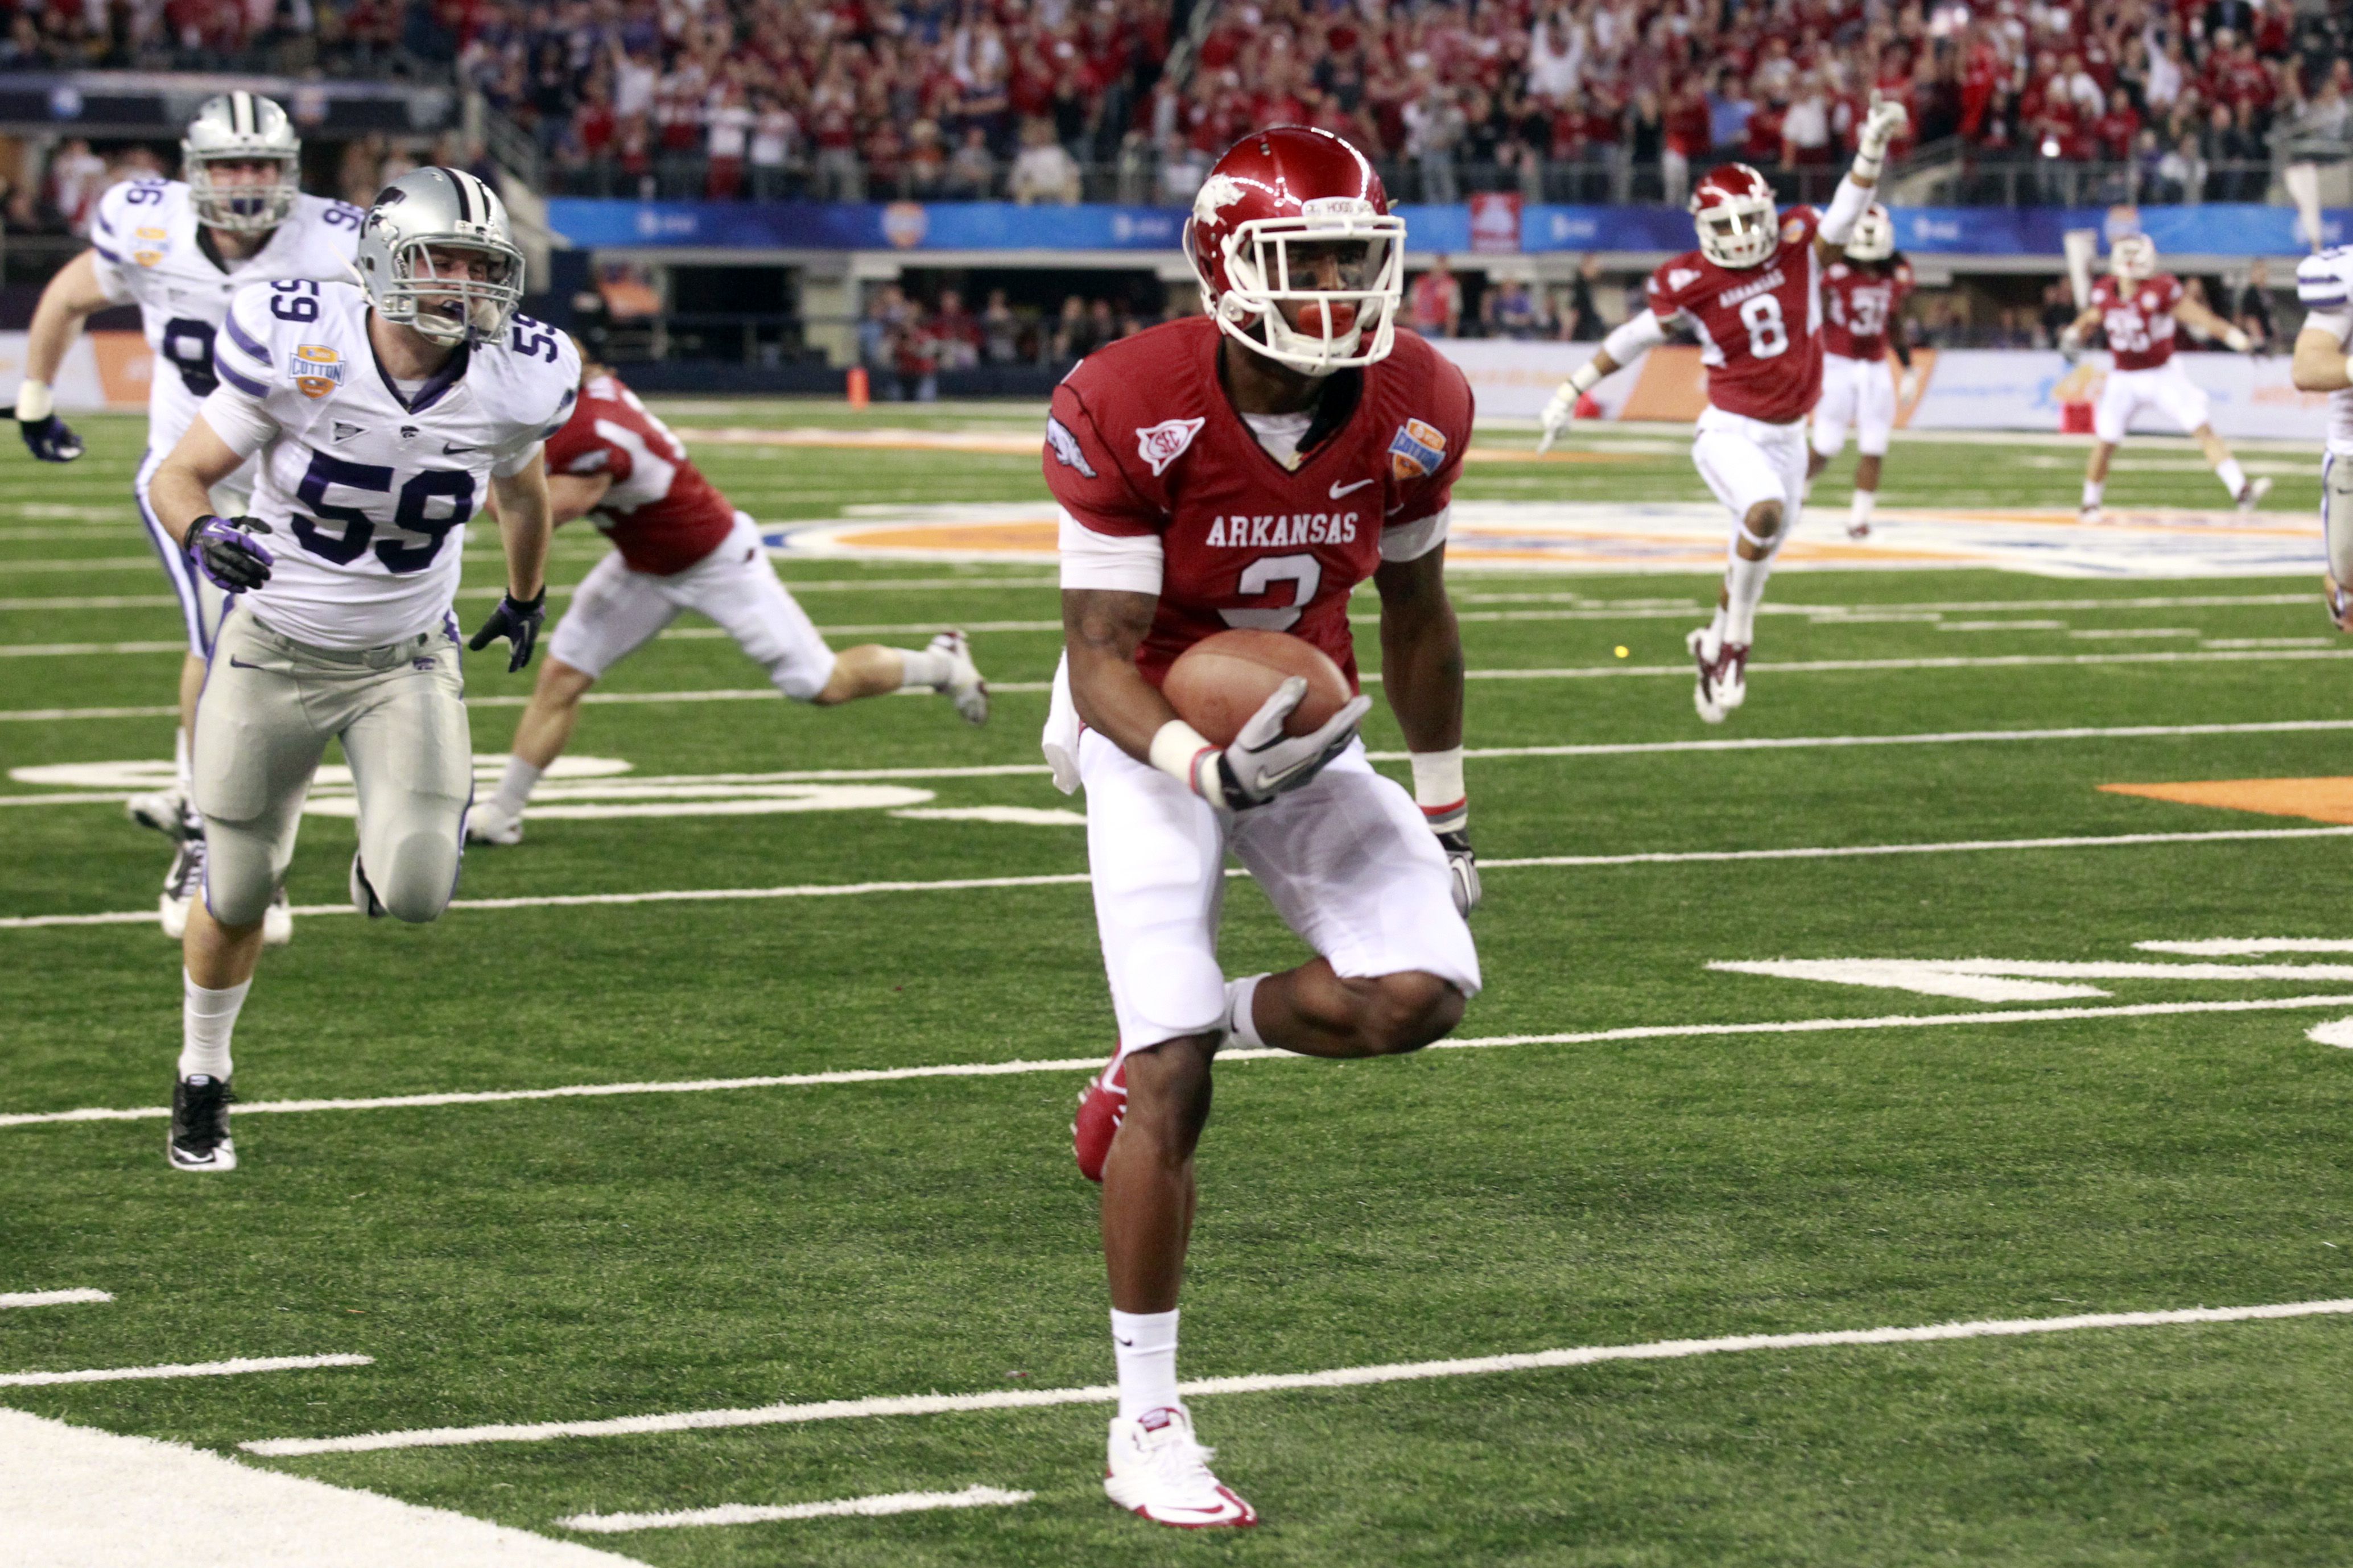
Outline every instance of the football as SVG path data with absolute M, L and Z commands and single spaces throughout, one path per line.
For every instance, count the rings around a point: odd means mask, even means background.
M 1233 629 L 1214 635 L 1188 647 L 1170 668 L 1162 689 L 1176 713 L 1215 745 L 1229 745 L 1244 724 L 1288 677 L 1300 676 L 1308 681 L 1308 692 L 1285 723 L 1289 734 L 1304 734 L 1325 723 L 1353 695 L 1345 674 L 1325 653 L 1302 638 L 1271 630 Z

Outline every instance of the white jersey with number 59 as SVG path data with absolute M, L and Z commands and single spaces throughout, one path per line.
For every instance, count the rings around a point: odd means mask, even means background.
M 215 341 L 233 294 L 250 284 L 292 279 L 346 279 L 364 212 L 350 205 L 304 194 L 259 252 L 242 261 L 224 264 L 206 243 L 185 183 L 152 179 L 120 183 L 103 194 L 91 228 L 92 261 L 100 288 L 111 302 L 138 304 L 153 360 L 149 405 L 149 448 L 162 454 L 175 445 L 216 383 L 213 364 Z
M 225 319 L 216 352 L 219 384 L 201 407 L 206 422 L 235 451 L 262 454 L 250 510 L 272 528 L 263 539 L 277 561 L 269 584 L 241 600 L 263 625 L 306 644 L 341 649 L 381 647 L 442 626 L 458 587 L 466 524 L 485 500 L 491 479 L 522 472 L 568 414 L 581 376 L 578 354 L 565 335 L 519 315 L 504 338 L 460 351 L 435 376 L 405 392 L 384 371 L 369 341 L 367 296 L 354 284 L 282 281 L 240 289 Z
M 2303 330 L 2332 332 L 2340 349 L 2353 349 L 2353 245 L 2324 250 L 2305 259 L 2298 267 L 2296 279 L 2299 300 L 2308 312 Z M 2353 457 L 2353 389 L 2337 391 L 2329 395 L 2329 446 L 2332 452 Z

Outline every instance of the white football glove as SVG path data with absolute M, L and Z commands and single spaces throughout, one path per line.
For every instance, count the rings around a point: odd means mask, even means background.
M 1535 451 L 1538 455 L 1545 453 L 1575 419 L 1577 405 L 1582 395 L 1571 383 L 1563 381 L 1542 413 L 1542 435 Z
M 1897 393 L 1899 406 L 1907 405 L 1915 400 L 1921 389 L 1921 372 L 1915 365 L 1903 369 Z
M 2084 337 L 2072 326 L 2061 333 L 2058 342 L 2058 348 L 2065 363 L 2072 367 L 2079 363 L 2084 352 Z
M 1858 152 L 1866 158 L 1875 160 L 1883 158 L 1887 148 L 1908 124 L 1908 113 L 1901 102 L 1883 98 L 1875 90 L 1858 139 Z
M 1242 727 L 1231 744 L 1196 762 L 1197 792 L 1230 810 L 1248 810 L 1306 784 L 1355 739 L 1358 724 L 1370 707 L 1370 699 L 1359 693 L 1317 730 L 1301 737 L 1286 734 L 1283 725 L 1306 695 L 1307 681 L 1297 676 L 1287 679 Z M 1204 776 L 1214 761 L 1214 777 Z
M 2226 331 L 2223 337 L 2224 345 L 2232 352 L 2242 353 L 2249 352 L 2254 346 L 2249 334 L 2236 326 L 2232 326 Z

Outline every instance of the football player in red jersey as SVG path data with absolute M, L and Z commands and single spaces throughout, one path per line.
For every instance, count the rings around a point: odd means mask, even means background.
M 608 368 L 585 362 L 581 393 L 568 420 L 546 443 L 551 509 L 556 525 L 588 516 L 617 547 L 585 577 L 555 630 L 497 792 L 468 814 L 467 837 L 472 842 L 508 846 L 521 842 L 523 810 L 537 783 L 571 739 L 582 699 L 605 671 L 654 637 L 683 610 L 700 611 L 728 631 L 786 698 L 825 706 L 909 689 L 928 689 L 949 696 L 965 720 L 978 725 L 987 719 L 987 691 L 961 631 L 943 631 L 922 651 L 868 645 L 831 651 L 775 573 L 752 518 L 735 509 L 692 464 L 682 443 Z
M 1703 721 L 1715 724 L 1742 703 L 1755 617 L 1774 554 L 1794 528 L 1803 496 L 1808 458 L 1804 422 L 1820 393 L 1822 367 L 1820 274 L 1852 234 L 1872 197 L 1888 145 L 1907 123 L 1902 105 L 1874 97 L 1860 133 L 1858 153 L 1825 213 L 1802 205 L 1778 213 L 1770 183 L 1748 164 L 1725 164 L 1707 174 L 1691 196 L 1700 247 L 1667 261 L 1648 281 L 1648 310 L 1636 313 L 1564 383 L 1544 412 L 1540 453 L 1573 421 L 1577 403 L 1600 380 L 1661 342 L 1677 325 L 1689 325 L 1698 336 L 1708 377 L 1709 405 L 1697 422 L 1693 458 L 1704 479 L 1729 511 L 1736 527 L 1725 582 L 1715 619 L 1686 637 L 1699 672 L 1694 700 Z
M 2094 408 L 2094 443 L 2084 482 L 2081 518 L 2091 523 L 2102 520 L 2105 481 L 2114 452 L 2123 441 L 2132 418 L 2145 409 L 2156 409 L 2197 439 L 2206 458 L 2242 511 L 2253 511 L 2273 483 L 2269 478 L 2250 479 L 2209 421 L 2209 398 L 2172 359 L 2177 323 L 2242 353 L 2253 347 L 2249 335 L 2186 295 L 2179 279 L 2159 271 L 2156 244 L 2143 235 L 2118 237 L 2111 248 L 2111 273 L 2094 281 L 2089 304 L 2062 335 L 2061 347 L 2072 361 L 2081 353 L 2088 334 L 2095 327 L 2105 331 L 2113 362 Z
M 1208 1113 L 1212 1057 L 1227 1042 L 1342 1058 L 1414 1051 L 1451 1031 L 1482 981 L 1465 916 L 1479 896 L 1461 775 L 1462 654 L 1441 574 L 1451 487 L 1472 433 L 1472 399 L 1465 378 L 1420 338 L 1398 327 L 1404 229 L 1369 163 L 1348 142 L 1324 131 L 1281 126 L 1247 136 L 1222 157 L 1199 190 L 1185 236 L 1208 312 L 1122 340 L 1084 359 L 1055 392 L 1041 466 L 1059 502 L 1066 652 L 1044 741 L 1062 788 L 1085 784 L 1092 895 L 1120 1036 L 1112 1061 L 1082 1097 L 1073 1135 L 1081 1170 L 1099 1181 L 1120 1400 L 1110 1431 L 1106 1493 L 1148 1520 L 1187 1527 L 1249 1525 L 1255 1512 L 1209 1471 L 1176 1382 L 1177 1302 L 1195 1200 L 1193 1154 Z M 1289 680 L 1223 749 L 1179 719 L 1159 689 L 1173 661 L 1191 644 L 1230 626 L 1276 629 L 1307 639 L 1356 680 L 1348 596 L 1368 576 L 1380 595 L 1383 687 L 1412 754 L 1414 795 L 1372 771 L 1355 731 L 1370 701 L 1360 694 L 1309 734 L 1284 733 L 1305 682 Z M 1226 981 L 1215 954 L 1226 853 L 1232 851 L 1317 956 L 1291 971 Z
M 1895 248 L 1894 225 L 1886 208 L 1874 203 L 1866 209 L 1840 259 L 1831 262 L 1824 273 L 1824 361 L 1822 391 L 1814 411 L 1809 479 L 1841 451 L 1850 425 L 1855 428 L 1859 454 L 1847 531 L 1853 540 L 1867 537 L 1897 408 L 1916 393 L 1916 375 L 1901 325 L 1902 306 L 1914 287 L 1912 268 Z M 1884 362 L 1891 348 L 1905 373 L 1901 393 L 1891 381 Z

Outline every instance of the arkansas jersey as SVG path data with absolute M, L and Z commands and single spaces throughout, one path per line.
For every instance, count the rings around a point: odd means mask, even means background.
M 1217 372 L 1221 333 L 1209 317 L 1190 317 L 1117 342 L 1084 359 L 1055 390 L 1042 468 L 1048 485 L 1072 520 L 1090 531 L 1113 536 L 1159 535 L 1163 548 L 1162 585 L 1155 621 L 1136 657 L 1140 671 L 1156 687 L 1176 657 L 1198 639 L 1235 626 L 1286 631 L 1315 644 L 1356 682 L 1347 599 L 1385 559 L 1416 557 L 1444 538 L 1451 487 L 1472 428 L 1473 397 L 1461 374 L 1414 332 L 1399 330 L 1390 355 L 1363 371 L 1335 374 L 1325 396 L 1354 396 L 1343 421 L 1289 469 L 1267 451 L 1228 399 Z
M 670 575 L 698 563 L 730 535 L 734 509 L 689 459 L 685 447 L 616 375 L 607 373 L 588 380 L 568 422 L 546 443 L 547 471 L 578 476 L 610 475 L 613 482 L 589 517 L 634 571 L 656 575 Z
M 1819 398 L 1821 378 L 1820 266 L 1813 246 L 1820 215 L 1801 205 L 1782 213 L 1779 248 L 1759 268 L 1724 268 L 1695 249 L 1672 259 L 1655 271 L 1646 286 L 1649 308 L 1667 330 L 1688 323 L 1699 338 L 1711 405 L 1728 413 L 1780 425 L 1803 419 Z
M 1914 274 L 1907 261 L 1898 255 L 1883 265 L 1835 259 L 1823 271 L 1823 348 L 1826 353 L 1861 361 L 1882 362 L 1887 354 L 1889 327 L 1914 286 Z
M 2184 295 L 2178 279 L 2165 274 L 2131 283 L 2108 274 L 2094 280 L 2090 308 L 2098 311 L 2117 371 L 2155 369 L 2168 363 L 2173 351 L 2177 322 L 2170 313 Z

